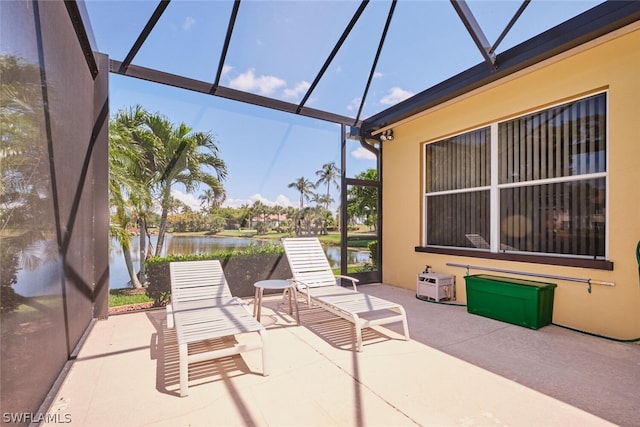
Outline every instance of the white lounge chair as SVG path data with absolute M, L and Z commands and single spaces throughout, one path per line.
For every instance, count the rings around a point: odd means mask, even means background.
M 308 304 L 314 303 L 335 314 L 353 323 L 355 327 L 357 343 L 356 347 L 358 351 L 363 351 L 362 336 L 362 328 L 398 322 L 402 322 L 405 340 L 409 340 L 409 334 L 406 313 L 403 307 L 399 304 L 366 294 L 358 292 L 356 287 L 357 279 L 346 276 L 334 275 L 320 242 L 317 238 L 284 238 L 282 241 L 293 276 L 298 285 L 298 290 L 306 295 Z M 337 279 L 346 279 L 351 281 L 352 289 L 337 285 Z
M 210 360 L 260 349 L 262 350 L 263 375 L 268 375 L 266 329 L 251 314 L 242 300 L 231 295 L 221 264 L 218 260 L 170 262 L 171 292 L 172 290 L 171 304 L 167 310 L 167 322 L 169 327 L 175 326 L 179 349 L 180 397 L 188 395 L 188 365 L 199 361 Z M 256 343 L 238 344 L 234 346 L 190 355 L 187 348 L 190 343 L 237 335 L 256 331 L 260 336 L 260 342 Z
M 483 249 L 491 249 L 489 244 L 481 235 L 477 234 L 464 234 L 468 241 L 476 248 Z M 500 251 L 517 251 L 518 249 L 514 247 L 500 243 Z

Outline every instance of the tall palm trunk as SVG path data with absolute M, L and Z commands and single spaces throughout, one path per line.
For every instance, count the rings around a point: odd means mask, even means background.
M 155 255 L 160 256 L 163 246 L 166 232 L 167 224 L 168 212 L 171 198 L 170 193 L 170 189 L 168 186 L 164 191 L 161 216 L 158 233 L 158 240 L 156 246 Z
M 138 277 L 141 283 L 146 283 L 146 270 L 145 265 L 147 248 L 146 245 L 146 237 L 147 233 L 146 226 L 146 219 L 143 217 L 139 219 L 139 248 L 140 246 L 139 255 L 140 255 L 139 272 Z
M 123 250 L 123 254 L 127 270 L 131 279 L 131 283 L 134 288 L 142 288 L 142 285 L 135 273 L 129 245 L 122 242 L 121 241 L 121 245 Z

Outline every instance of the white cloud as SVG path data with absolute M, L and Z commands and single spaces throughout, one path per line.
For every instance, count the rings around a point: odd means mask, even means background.
M 230 73 L 234 68 L 233 66 L 227 65 L 223 65 L 222 71 L 221 75 L 224 76 Z
M 194 211 L 201 211 L 201 202 L 198 198 L 191 194 L 184 193 L 178 190 L 171 190 L 171 196 L 176 199 L 188 206 Z
M 376 156 L 368 150 L 363 147 L 358 147 L 357 149 L 351 152 L 351 154 L 354 158 L 364 160 L 375 160 Z
M 383 97 L 380 101 L 381 105 L 394 105 L 414 95 L 413 93 L 409 92 L 398 87 L 392 87 L 389 91 L 389 93 Z
M 358 97 L 359 98 L 354 98 L 346 107 L 348 111 L 357 111 L 357 110 L 359 107 L 362 99 Z
M 249 197 L 250 203 L 252 205 L 255 201 L 259 201 L 263 203 L 268 206 L 280 205 L 284 207 L 291 206 L 295 206 L 290 200 L 289 198 L 281 194 L 277 196 L 275 201 L 270 200 L 258 193 L 253 195 Z
M 246 199 L 238 199 L 230 198 L 226 199 L 223 205 L 224 207 L 239 208 L 243 205 L 247 205 L 251 206 L 255 201 L 259 201 L 268 206 L 280 205 L 284 207 L 293 206 L 297 206 L 291 202 L 289 198 L 281 194 L 277 196 L 275 201 L 270 200 L 258 193 L 253 195 Z
M 222 205 L 223 207 L 238 208 L 239 208 L 244 204 L 250 205 L 250 201 L 246 199 L 245 199 L 226 198 Z
M 194 18 L 190 16 L 187 16 L 184 20 L 182 25 L 182 29 L 186 31 L 189 31 L 195 23 L 196 22 Z
M 257 193 L 249 197 L 250 203 L 251 204 L 252 204 L 257 201 L 259 201 L 268 206 L 271 206 L 275 203 L 260 195 L 262 194 Z
M 254 68 L 245 72 L 230 80 L 230 87 L 240 90 L 250 92 L 257 92 L 262 95 L 271 95 L 280 88 L 286 86 L 286 82 L 283 80 L 274 76 L 256 76 Z
M 298 98 L 310 88 L 311 84 L 306 81 L 302 81 L 297 83 L 294 88 L 284 88 L 283 94 L 285 98 L 296 99 Z
M 384 76 L 384 74 L 380 72 L 375 71 L 377 72 L 374 72 L 373 78 L 380 78 Z
M 279 195 L 278 195 L 276 199 L 275 204 L 285 207 L 293 206 L 293 207 L 297 206 L 287 197 L 281 194 Z

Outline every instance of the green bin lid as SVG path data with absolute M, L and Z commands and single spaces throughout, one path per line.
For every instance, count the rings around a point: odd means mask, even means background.
M 465 276 L 468 277 L 494 281 L 502 282 L 527 286 L 533 286 L 542 288 L 545 287 L 557 287 L 557 284 L 553 283 L 536 281 L 516 278 L 483 274 L 478 275 Z

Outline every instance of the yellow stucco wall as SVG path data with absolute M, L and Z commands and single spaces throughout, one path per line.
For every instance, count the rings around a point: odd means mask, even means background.
M 481 90 L 393 126 L 395 139 L 383 146 L 383 282 L 409 289 L 416 288 L 416 275 L 428 263 L 438 272 L 456 275 L 457 300 L 466 302 L 464 269 L 446 266 L 446 262 L 615 282 L 615 287 L 593 285 L 592 293 L 588 293 L 586 284 L 558 280 L 536 279 L 556 283 L 553 323 L 619 339 L 635 339 L 640 337 L 640 282 L 634 249 L 640 237 L 640 25 L 636 23 L 616 34 L 534 67 Z M 603 90 L 608 92 L 608 259 L 614 263 L 613 271 L 523 263 L 415 252 L 414 248 L 421 245 L 422 217 L 423 145 L 450 135 Z M 472 270 L 472 274 L 491 273 Z

